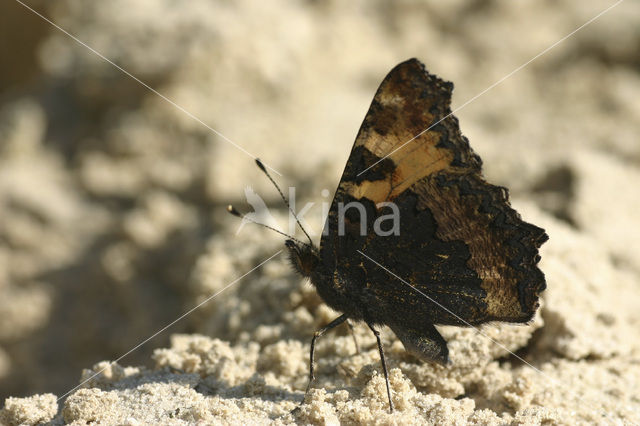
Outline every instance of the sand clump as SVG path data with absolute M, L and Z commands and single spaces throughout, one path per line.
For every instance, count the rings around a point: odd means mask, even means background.
M 13 66 L 0 70 L 3 93 L 0 115 L 0 396 L 0 424 L 144 424 L 243 423 L 380 424 L 636 424 L 640 423 L 640 313 L 639 185 L 640 83 L 637 55 L 640 10 L 634 2 L 624 2 L 457 113 L 463 132 L 483 159 L 487 180 L 510 188 L 513 203 L 526 220 L 545 228 L 550 237 L 540 253 L 548 284 L 539 313 L 530 325 L 489 324 L 477 330 L 442 326 L 454 362 L 447 368 L 420 362 L 407 354 L 390 330 L 382 329 L 397 412 L 390 416 L 374 337 L 364 324 L 354 325 L 360 353 L 346 325 L 318 340 L 316 384 L 297 413 L 290 414 L 305 395 L 310 335 L 338 315 L 323 304 L 311 285 L 295 276 L 282 253 L 238 281 L 239 277 L 284 248 L 280 236 L 248 225 L 237 233 L 239 222 L 224 211 L 229 202 L 246 211 L 243 195 L 248 184 L 265 199 L 277 223 L 287 223 L 287 214 L 270 184 L 241 150 L 57 31 L 18 4 L 1 6 L 15 22 L 1 28 L 0 54 Z M 393 65 L 416 56 L 433 72 L 455 83 L 453 109 L 459 106 L 611 4 L 561 1 L 554 5 L 450 2 L 433 6 L 411 2 L 277 2 L 261 5 L 244 0 L 231 3 L 196 0 L 187 5 L 121 1 L 85 4 L 66 0 L 50 4 L 33 2 L 61 26 L 284 175 L 276 178 L 284 187 L 296 185 L 297 210 L 310 200 L 316 203 L 305 219 L 317 239 L 323 222 L 320 204 L 330 201 L 359 125 L 380 81 Z M 116 364 L 114 360 L 212 295 L 216 296 Z

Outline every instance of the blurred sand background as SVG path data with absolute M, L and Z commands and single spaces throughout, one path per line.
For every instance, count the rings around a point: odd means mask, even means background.
M 513 203 L 527 220 L 546 228 L 551 240 L 543 247 L 541 266 L 549 282 L 539 317 L 529 326 L 489 325 L 482 331 L 541 371 L 531 368 L 474 330 L 445 329 L 454 364 L 448 369 L 421 363 L 406 354 L 391 332 L 384 331 L 397 413 L 389 415 L 375 340 L 366 327 L 355 327 L 362 350 L 357 356 L 346 326 L 330 334 L 318 344 L 318 383 L 297 417 L 288 413 L 302 398 L 306 383 L 308 347 L 313 331 L 337 315 L 322 304 L 311 286 L 294 275 L 281 254 L 114 365 L 99 362 L 115 359 L 282 248 L 282 237 L 248 225 L 235 236 L 239 222 L 224 212 L 228 202 L 248 210 L 242 194 L 250 184 L 284 223 L 286 213 L 269 183 L 244 152 L 12 0 L 0 6 L 0 399 L 0 423 L 192 423 L 196 422 L 361 423 L 640 423 L 640 22 L 640 3 L 627 0 L 456 113 L 463 132 L 484 161 L 487 180 L 510 188 Z M 306 219 L 319 235 L 324 188 L 333 194 L 359 126 L 380 81 L 395 64 L 414 56 L 432 72 L 454 83 L 454 110 L 614 3 L 610 1 L 339 1 L 134 1 L 88 2 L 39 0 L 26 3 L 247 151 L 281 172 L 280 184 L 297 188 L 298 203 L 317 203 Z M 57 403 L 56 399 L 103 367 L 108 369 Z

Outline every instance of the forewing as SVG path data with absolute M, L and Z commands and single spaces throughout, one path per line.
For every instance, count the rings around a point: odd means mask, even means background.
M 422 324 L 477 324 L 492 320 L 524 322 L 531 318 L 537 306 L 539 293 L 545 288 L 544 276 L 537 267 L 539 246 L 548 238 L 543 230 L 523 221 L 509 205 L 506 189 L 486 183 L 481 174 L 481 161 L 460 132 L 457 119 L 451 114 L 450 102 L 453 85 L 428 73 L 419 61 L 412 59 L 397 66 L 385 78 L 376 94 L 359 132 L 332 204 L 321 246 L 324 267 L 335 272 L 334 283 L 350 287 L 346 295 L 359 298 L 370 312 L 362 312 L 363 317 L 374 316 L 389 324 L 418 327 Z M 383 236 L 375 233 L 373 224 L 388 208 L 380 208 L 381 202 L 394 202 L 400 209 L 400 235 Z M 352 209 L 345 214 L 344 233 L 339 233 L 340 207 L 352 201 L 362 203 L 366 208 L 365 220 Z M 389 272 L 358 254 L 358 249 L 389 270 Z M 366 234 L 360 234 L 362 221 L 366 222 Z M 412 314 L 401 317 L 397 314 L 404 309 Z M 390 273 L 396 274 L 407 283 L 393 277 Z

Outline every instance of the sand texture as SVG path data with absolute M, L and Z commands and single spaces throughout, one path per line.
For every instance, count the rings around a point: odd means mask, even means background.
M 0 424 L 500 424 L 640 424 L 640 10 L 638 2 L 625 1 L 472 102 L 465 103 L 615 2 L 539 2 L 295 1 L 85 2 L 63 0 L 27 3 L 175 103 L 179 109 L 13 1 L 0 5 L 0 310 Z M 266 201 L 276 222 L 285 227 L 288 216 L 275 191 L 240 146 L 283 174 L 275 177 L 285 190 L 295 186 L 297 208 L 315 202 L 304 220 L 317 240 L 323 223 L 322 203 L 329 203 L 364 115 L 381 79 L 397 62 L 417 56 L 432 72 L 455 84 L 453 103 L 462 130 L 483 160 L 487 180 L 509 188 L 513 204 L 526 220 L 546 229 L 550 239 L 540 251 L 548 285 L 539 312 L 530 325 L 488 324 L 478 329 L 439 327 L 449 344 L 452 365 L 445 367 L 422 362 L 409 355 L 390 330 L 382 329 L 396 411 L 390 415 L 375 339 L 365 324 L 355 324 L 354 337 L 345 324 L 318 340 L 317 381 L 298 411 L 307 382 L 309 343 L 314 331 L 339 315 L 324 305 L 312 286 L 291 271 L 280 235 L 248 224 L 237 233 L 240 221 L 224 211 L 229 202 L 248 212 L 244 196 L 249 186 Z

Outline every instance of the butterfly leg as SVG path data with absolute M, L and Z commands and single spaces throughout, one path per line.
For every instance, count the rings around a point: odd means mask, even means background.
M 315 350 L 315 346 L 316 340 L 330 330 L 338 326 L 347 320 L 346 314 L 344 314 L 339 317 L 335 319 L 327 325 L 320 329 L 315 332 L 311 342 L 310 354 L 309 375 L 309 381 L 305 393 L 305 398 L 311 387 L 312 383 L 315 379 L 315 375 L 314 373 L 315 367 L 314 362 Z M 301 404 L 301 406 L 304 402 L 304 398 Z M 295 411 L 300 408 L 298 407 L 294 412 Z
M 389 377 L 385 358 L 383 348 L 380 337 L 380 333 L 373 326 L 373 324 L 367 324 L 374 334 L 376 338 L 384 374 L 385 377 L 386 387 L 389 403 L 390 408 L 390 412 L 393 413 L 394 408 L 391 396 Z
M 354 342 L 356 354 L 359 354 L 360 352 L 359 346 L 358 343 L 355 332 L 355 330 L 354 326 L 351 321 L 347 320 L 346 322 L 349 328 Z

